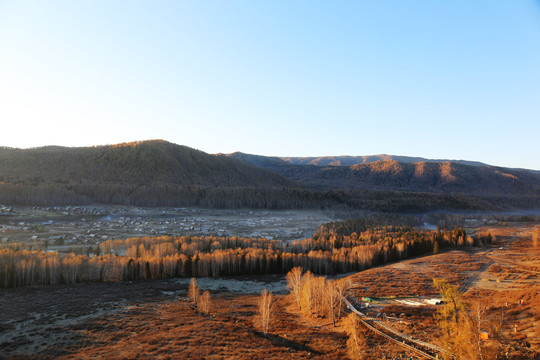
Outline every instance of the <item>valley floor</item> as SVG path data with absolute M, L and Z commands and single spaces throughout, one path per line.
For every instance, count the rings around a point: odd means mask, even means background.
M 200 280 L 201 291 L 211 290 L 213 305 L 208 316 L 198 313 L 187 299 L 188 282 L 182 279 L 131 282 L 79 284 L 54 287 L 41 286 L 0 290 L 0 359 L 126 359 L 231 358 L 244 359 L 345 358 L 347 337 L 340 324 L 334 327 L 328 319 L 312 319 L 301 316 L 285 294 L 283 276 L 247 276 L 217 281 Z M 504 321 L 504 345 L 510 359 L 532 359 L 539 355 L 540 323 L 540 249 L 531 247 L 530 226 L 500 226 L 487 229 L 496 237 L 495 244 L 488 248 L 468 248 L 464 250 L 452 250 L 371 269 L 349 276 L 354 285 L 348 296 L 366 311 L 369 315 L 385 314 L 389 325 L 402 332 L 428 342 L 437 343 L 440 334 L 434 318 L 438 306 L 423 303 L 423 299 L 438 298 L 432 283 L 433 277 L 441 277 L 460 286 L 467 300 L 479 300 L 490 305 L 488 309 L 502 313 Z M 405 359 L 417 357 L 400 347 L 366 331 L 368 359 Z M 264 286 L 275 291 L 274 319 L 268 336 L 263 336 L 255 327 L 258 294 Z M 250 286 L 238 286 L 239 281 Z M 220 286 L 209 286 L 215 282 Z

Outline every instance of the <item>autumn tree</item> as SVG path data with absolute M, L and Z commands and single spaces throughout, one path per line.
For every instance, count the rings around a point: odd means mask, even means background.
M 461 345 L 459 343 L 461 327 L 459 323 L 461 312 L 465 309 L 465 304 L 463 300 L 463 295 L 461 291 L 459 291 L 458 287 L 450 284 L 444 279 L 434 278 L 433 283 L 434 287 L 439 291 L 443 300 L 443 304 L 436 315 L 439 327 L 441 329 L 442 335 L 441 341 L 447 350 L 453 352 Z
M 314 280 L 315 276 L 308 270 L 302 277 L 300 297 L 300 309 L 304 314 L 312 316 L 315 305 L 314 291 Z
M 367 357 L 367 353 L 368 345 L 366 339 L 362 330 L 361 330 L 357 315 L 351 312 L 345 319 L 343 323 L 345 330 L 349 337 L 347 341 L 347 345 L 348 353 L 350 359 L 364 359 Z
M 540 227 L 535 227 L 532 233 L 532 244 L 534 248 L 538 248 L 540 245 Z
M 459 359 L 496 359 L 499 348 L 497 338 L 497 329 L 491 326 L 494 324 L 489 319 L 487 306 L 478 302 L 474 302 L 467 311 L 462 312 L 458 321 L 458 325 L 460 330 L 456 335 L 456 339 L 453 354 Z
M 471 304 L 465 304 L 462 311 L 460 311 L 454 331 L 447 337 L 445 345 L 449 353 L 446 354 L 446 358 L 450 359 L 465 360 L 475 359 L 484 360 L 497 359 L 501 349 L 501 341 L 504 318 L 502 312 L 494 311 L 490 311 L 488 305 L 474 300 Z
M 321 276 L 315 277 L 315 275 L 312 279 L 311 293 L 312 301 L 312 314 L 316 316 L 324 317 L 324 316 L 328 315 L 328 311 L 327 306 L 325 299 L 325 293 L 327 286 L 327 282 L 325 277 Z

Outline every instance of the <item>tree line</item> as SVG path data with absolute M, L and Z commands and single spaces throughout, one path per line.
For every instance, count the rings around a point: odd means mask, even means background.
M 183 277 L 199 277 L 253 274 L 284 274 L 298 266 L 315 274 L 328 275 L 364 270 L 371 267 L 428 253 L 447 247 L 469 246 L 477 244 L 479 240 L 468 236 L 462 228 L 432 231 L 404 226 L 378 226 L 344 235 L 329 228 L 321 229 L 311 238 L 288 242 L 258 238 L 169 236 L 128 238 L 102 242 L 95 254 L 80 255 L 7 248 L 0 249 L 0 287 L 14 287 L 32 285 L 52 285 L 78 282 L 136 280 Z

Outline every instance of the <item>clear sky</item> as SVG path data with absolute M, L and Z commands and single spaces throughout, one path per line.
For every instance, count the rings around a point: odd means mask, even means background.
M 239 151 L 264 155 L 297 156 L 392 154 L 438 158 L 476 160 L 496 165 L 540 169 L 540 0 L 480 0 L 258 1 L 210 0 L 174 1 L 48 1 L 0 0 L 0 146 L 31 147 L 46 145 L 87 146 L 150 139 L 163 139 L 213 153 Z

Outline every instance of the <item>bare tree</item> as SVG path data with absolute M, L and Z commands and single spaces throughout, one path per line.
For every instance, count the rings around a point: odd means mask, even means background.
M 195 305 L 200 295 L 200 290 L 197 284 L 197 282 L 195 278 L 191 278 L 191 281 L 189 287 L 188 293 L 188 297 Z
M 202 295 L 197 298 L 197 305 L 198 311 L 205 315 L 208 315 L 210 311 L 211 305 L 211 298 L 210 293 L 207 289 Z
M 338 314 L 340 302 L 338 289 L 336 285 L 336 281 L 332 280 L 327 280 L 325 288 L 325 298 L 328 312 L 333 322 L 334 327 L 336 324 L 336 318 Z
M 345 292 L 350 289 L 352 285 L 350 280 L 348 279 L 341 279 L 336 281 L 335 285 L 336 287 L 338 303 L 336 311 L 338 318 L 341 318 L 341 315 L 343 311 L 343 303 L 344 305 L 343 299 L 345 295 Z
M 258 303 L 259 325 L 263 333 L 266 335 L 268 332 L 271 321 L 272 311 L 272 301 L 273 299 L 272 292 L 268 292 L 265 287 L 261 293 L 261 296 Z
M 299 309 L 301 305 L 301 299 L 302 277 L 303 269 L 300 267 L 294 267 L 286 276 L 287 284 L 287 288 L 291 290 L 297 304 Z

